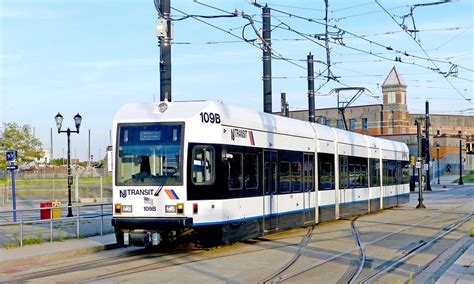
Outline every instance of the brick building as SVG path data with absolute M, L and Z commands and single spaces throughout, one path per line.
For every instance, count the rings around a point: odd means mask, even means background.
M 350 106 L 345 109 L 344 113 L 348 130 L 363 134 L 382 137 L 406 143 L 410 147 L 410 155 L 417 155 L 417 146 L 415 119 L 424 119 L 425 114 L 410 114 L 407 105 L 407 85 L 394 66 L 382 84 L 383 104 Z M 474 154 L 474 116 L 430 114 L 430 133 L 431 155 L 433 160 L 437 159 L 437 145 L 439 145 L 439 157 L 442 162 L 439 169 L 432 169 L 437 173 L 442 174 L 449 165 L 450 172 L 455 173 L 459 168 L 459 140 L 461 140 L 464 154 Z M 315 109 L 315 117 L 319 123 L 343 129 L 344 125 L 339 107 Z M 299 110 L 288 113 L 291 118 L 303 120 L 308 120 L 308 110 Z M 469 155 L 463 167 L 465 169 L 474 169 L 474 155 Z

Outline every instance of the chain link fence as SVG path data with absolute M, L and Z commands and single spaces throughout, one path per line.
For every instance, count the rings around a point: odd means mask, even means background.
M 54 201 L 67 202 L 68 196 L 67 177 L 67 173 L 63 171 L 41 171 L 35 172 L 19 171 L 15 176 L 15 188 L 17 204 L 22 205 L 33 205 L 43 201 Z M 95 170 L 73 170 L 72 175 L 74 179 L 74 183 L 71 187 L 71 197 L 74 202 L 81 202 L 87 199 L 87 202 L 94 202 L 112 197 L 112 179 L 110 175 L 104 175 L 104 172 Z M 12 203 L 12 194 L 11 175 L 7 173 L 6 179 L 1 180 L 0 187 L 0 205 L 8 205 Z

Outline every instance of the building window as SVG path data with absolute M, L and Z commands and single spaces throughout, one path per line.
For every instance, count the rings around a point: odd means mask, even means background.
M 343 129 L 343 124 L 341 119 L 338 119 L 337 122 L 337 128 L 342 129 Z
M 329 119 L 326 120 L 326 125 L 329 126 L 331 126 L 331 120 Z
M 367 131 L 368 129 L 368 123 L 367 118 L 362 118 L 362 129 L 363 131 Z
M 388 104 L 395 103 L 396 101 L 396 97 L 395 92 L 388 92 L 387 95 L 387 102 Z
M 349 120 L 350 124 L 350 129 L 348 130 L 353 131 L 355 130 L 355 119 L 351 119 Z

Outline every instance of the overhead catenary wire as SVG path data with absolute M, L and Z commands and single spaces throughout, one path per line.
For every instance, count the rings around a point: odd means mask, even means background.
M 411 36 L 410 36 L 421 49 L 427 57 L 430 62 L 434 65 L 436 69 L 440 70 L 439 68 L 433 59 L 429 56 L 427 52 L 421 44 L 421 43 Z M 452 88 L 470 104 L 474 104 L 471 100 L 462 94 L 447 77 L 449 76 L 443 76 L 448 83 Z M 381 7 L 392 20 L 396 23 L 403 29 L 393 16 L 380 4 L 378 0 L 375 0 L 375 3 Z M 439 3 L 445 3 L 450 1 L 442 1 L 440 2 L 436 2 Z M 408 31 L 406 30 L 404 31 L 410 35 Z M 422 5 L 423 4 L 418 4 L 418 6 Z M 413 7 L 412 10 L 410 11 L 413 11 Z
M 412 54 L 405 51 L 399 50 L 394 48 L 360 36 L 345 29 L 340 28 L 334 25 L 330 25 L 316 20 L 304 17 L 291 13 L 277 9 L 273 9 L 274 11 L 294 17 L 303 20 L 325 26 L 327 25 L 332 28 L 353 36 L 353 37 L 358 38 L 362 40 L 398 54 L 403 55 L 407 57 L 411 57 L 415 58 L 429 61 L 434 60 L 428 57 L 423 57 Z M 419 64 L 413 64 L 430 70 L 435 71 L 441 72 L 439 68 L 433 68 Z M 335 40 L 333 43 L 342 46 L 348 46 L 345 44 L 343 44 Z M 455 63 L 447 61 L 438 61 L 440 62 L 452 65 Z M 364 51 L 363 53 L 374 55 L 378 55 L 376 53 Z M 459 65 L 456 66 L 463 68 L 469 71 L 474 71 L 473 69 L 466 68 Z M 396 61 L 392 59 L 388 60 Z

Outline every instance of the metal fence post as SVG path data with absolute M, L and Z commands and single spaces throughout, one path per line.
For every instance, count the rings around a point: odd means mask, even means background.
M 20 211 L 20 247 L 23 247 L 23 211 Z
M 100 197 L 102 200 L 103 196 L 103 178 L 104 177 L 100 176 Z
M 53 242 L 53 219 L 52 208 L 50 208 L 50 242 Z
M 75 195 L 76 203 L 79 203 L 79 175 L 76 174 L 75 190 Z
M 100 205 L 101 209 L 101 237 L 103 234 L 103 204 Z
M 77 219 L 76 234 L 77 239 L 81 238 L 80 237 L 80 207 L 78 207 L 80 206 L 76 207 L 76 215 Z

